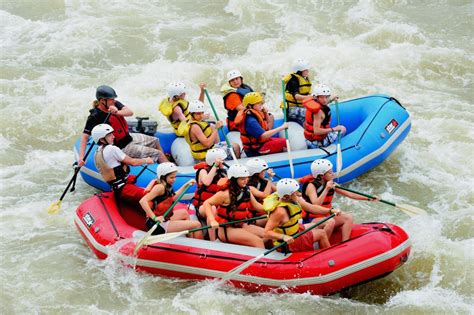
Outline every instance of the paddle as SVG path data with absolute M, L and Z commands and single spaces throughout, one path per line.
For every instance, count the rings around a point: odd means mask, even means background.
M 168 233 L 164 234 L 151 236 L 145 243 L 145 245 L 149 245 L 155 243 L 164 241 L 168 240 L 187 234 L 202 230 L 205 230 L 210 228 L 213 226 L 204 226 L 204 227 L 188 230 L 177 232 Z M 262 215 L 262 216 L 233 221 L 228 222 L 220 224 L 219 223 L 219 227 L 221 227 L 238 223 L 242 223 L 247 222 L 254 221 L 267 218 L 269 216 L 265 215 Z
M 292 158 L 291 154 L 291 150 L 289 140 L 288 133 L 288 129 L 284 129 L 286 141 L 288 156 L 289 164 L 290 166 L 291 178 L 294 178 L 294 170 Z M 285 96 L 285 83 L 283 78 L 282 81 L 282 93 L 283 103 L 284 123 L 287 123 L 287 104 Z
M 381 202 L 397 208 L 405 213 L 410 216 L 425 215 L 428 213 L 424 210 L 419 208 L 412 205 L 406 204 L 398 204 L 388 201 L 382 199 L 378 200 Z M 336 187 L 340 189 L 364 196 L 370 199 L 376 199 L 376 197 L 371 195 L 367 194 L 348 188 L 337 185 Z
M 164 233 L 165 233 L 163 228 L 160 225 L 161 221 L 157 221 L 153 226 L 143 237 L 137 244 L 134 250 L 133 255 L 135 256 L 139 250 L 145 243 L 147 240 L 157 228 L 159 225 L 163 232 Z M 172 204 L 165 212 L 163 215 L 164 219 L 174 207 L 181 199 L 184 195 L 191 185 L 191 184 L 188 183 L 185 188 Z
M 224 138 L 229 149 L 231 153 L 232 157 L 234 161 L 237 161 L 237 158 L 233 149 L 233 147 L 230 142 L 227 136 L 221 127 L 219 129 L 224 137 Z M 220 120 L 218 116 L 217 112 L 209 95 L 207 89 L 204 89 L 205 94 L 210 104 L 210 106 L 212 110 L 217 121 L 219 121 Z
M 342 155 L 340 142 L 341 140 L 341 131 L 339 130 L 338 132 L 337 149 L 336 171 L 336 178 L 340 177 L 339 176 L 339 174 L 342 169 Z M 336 112 L 337 121 L 337 125 L 340 125 L 340 117 L 339 113 L 338 100 L 335 100 Z
M 265 256 L 273 252 L 288 243 L 284 242 L 283 242 L 278 245 L 258 256 L 234 268 L 225 274 L 221 279 L 225 281 L 229 280 L 237 274 L 238 274 L 245 269 L 255 262 L 259 260 Z M 295 239 L 306 233 L 327 221 L 328 220 L 334 217 L 337 214 L 332 214 L 321 221 L 300 232 L 293 236 L 293 239 Z

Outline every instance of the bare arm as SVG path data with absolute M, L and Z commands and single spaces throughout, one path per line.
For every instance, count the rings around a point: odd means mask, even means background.
M 156 216 L 150 206 L 150 202 L 151 203 L 153 199 L 164 194 L 165 190 L 164 186 L 162 184 L 158 184 L 154 186 L 150 192 L 146 194 L 141 198 L 139 202 L 142 208 L 146 213 L 148 217 L 153 219 Z
M 310 183 L 309 183 L 306 188 L 306 194 L 309 198 L 312 204 L 321 205 L 323 202 L 330 188 L 330 187 L 328 184 L 323 191 L 320 196 L 318 196 L 314 184 Z
M 124 104 L 123 107 L 119 110 L 115 105 L 114 107 L 113 105 L 108 108 L 108 112 L 109 112 L 113 114 L 122 116 L 126 117 L 131 116 L 133 115 L 133 111 L 126 106 Z
M 216 226 L 214 225 L 218 225 L 215 219 L 215 217 L 212 211 L 212 206 L 225 205 L 229 204 L 230 200 L 229 193 L 226 189 L 225 191 L 220 191 L 205 201 L 204 200 L 203 207 L 207 218 L 211 225 Z M 215 223 L 217 224 L 212 224 Z
M 214 144 L 216 139 L 218 135 L 216 130 L 214 128 L 213 131 L 209 137 L 206 137 L 203 132 L 202 129 L 195 125 L 192 125 L 191 128 L 190 133 L 191 133 L 195 136 L 198 141 L 206 147 L 209 147 Z
M 328 208 L 323 207 L 319 205 L 315 205 L 307 202 L 301 197 L 299 197 L 298 200 L 298 202 L 305 211 L 308 212 L 318 214 L 323 214 L 325 215 L 330 213 L 330 209 Z
M 176 191 L 176 195 L 180 195 L 184 190 L 187 187 L 191 185 L 193 185 L 197 182 L 193 179 L 191 179 L 188 181 L 183 185 Z
M 255 198 L 252 192 L 250 194 L 250 199 L 253 209 L 257 211 L 258 213 L 262 214 L 266 214 L 266 212 L 263 207 L 263 205 L 258 202 Z
M 150 157 L 144 158 L 132 158 L 126 155 L 124 159 L 122 161 L 124 164 L 129 165 L 136 166 L 144 164 L 153 164 L 154 162 Z
M 287 216 L 285 208 L 279 207 L 274 211 L 273 211 L 269 217 L 264 229 L 264 237 L 267 238 L 274 240 L 280 240 L 288 242 L 286 243 L 292 243 L 294 239 L 290 236 L 289 236 L 273 231 L 273 229 L 281 225 L 284 221 Z
M 264 132 L 261 136 L 262 139 L 266 139 L 269 138 L 283 130 L 288 128 L 288 123 L 281 124 L 283 125 L 278 127 Z
M 176 106 L 173 110 L 172 117 L 174 119 L 179 119 L 181 121 L 187 121 L 186 117 L 183 112 L 180 106 Z

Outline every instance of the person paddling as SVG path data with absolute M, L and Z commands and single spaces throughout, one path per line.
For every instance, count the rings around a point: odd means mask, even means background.
M 176 165 L 170 162 L 166 162 L 158 165 L 156 172 L 157 176 L 150 184 L 149 192 L 142 197 L 139 202 L 141 206 L 147 215 L 146 226 L 149 231 L 159 221 L 161 226 L 155 230 L 152 234 L 159 234 L 171 232 L 178 232 L 202 227 L 199 222 L 191 220 L 187 211 L 187 207 L 183 204 L 177 204 L 173 210 L 165 217 L 163 216 L 167 210 L 174 202 L 176 194 L 180 195 L 183 190 L 189 185 L 195 184 L 195 180 L 191 179 L 181 187 L 175 193 L 172 186 L 175 183 L 178 170 Z M 197 231 L 189 235 L 194 238 L 202 239 L 202 231 Z
M 219 224 L 249 218 L 248 207 L 253 207 L 263 212 L 263 207 L 257 202 L 247 186 L 248 183 L 249 173 L 246 167 L 240 164 L 232 164 L 228 170 L 228 183 L 218 192 L 204 202 L 203 207 L 206 213 L 208 224 L 214 228 L 218 228 L 218 236 L 220 241 L 223 242 L 244 245 L 261 248 L 264 248 L 263 233 L 263 228 L 245 223 L 238 223 L 222 227 L 218 227 Z M 211 207 L 217 207 L 216 214 Z
M 114 130 L 114 144 L 127 155 L 133 158 L 142 158 L 151 157 L 155 163 L 167 162 L 168 160 L 159 142 L 158 138 L 140 133 L 129 133 L 129 127 L 127 122 L 124 117 L 132 116 L 133 112 L 126 106 L 116 100 L 117 95 L 114 89 L 109 86 L 104 85 L 98 87 L 96 91 L 96 99 L 93 103 L 85 126 L 83 132 L 80 143 L 79 156 L 78 164 L 82 167 L 85 163 L 84 158 L 86 145 L 91 134 L 92 129 L 99 124 L 106 123 L 112 126 Z
M 314 243 L 318 243 L 320 248 L 326 248 L 330 246 L 329 240 L 325 231 L 321 229 L 313 229 L 294 240 L 293 236 L 311 226 L 313 224 L 298 224 L 301 217 L 302 210 L 305 209 L 315 208 L 306 202 L 298 195 L 299 185 L 295 179 L 285 178 L 278 181 L 276 187 L 277 191 L 264 199 L 263 208 L 269 213 L 269 217 L 265 227 L 265 237 L 274 240 L 274 246 L 278 246 L 282 241 L 287 243 L 283 251 L 295 252 L 310 251 L 314 250 Z
M 223 96 L 224 106 L 227 111 L 227 125 L 229 131 L 239 131 L 234 121 L 236 116 L 239 111 L 244 109 L 243 103 L 243 99 L 245 95 L 249 93 L 254 91 L 251 87 L 243 82 L 244 81 L 243 77 L 241 73 L 238 69 L 233 69 L 227 73 L 227 83 L 223 84 L 220 90 Z M 269 113 L 267 122 L 269 129 L 273 129 L 274 117 Z
M 154 164 L 153 159 L 149 157 L 136 159 L 130 157 L 124 153 L 121 149 L 114 145 L 114 130 L 109 124 L 99 124 L 92 129 L 91 135 L 94 141 L 99 147 L 96 152 L 94 157 L 95 163 L 100 173 L 104 179 L 112 188 L 117 202 L 123 201 L 138 205 L 138 203 L 145 193 L 144 189 L 133 184 L 136 176 L 129 176 L 129 165 L 135 166 L 143 164 Z
M 331 98 L 331 91 L 326 85 L 318 85 L 315 89 L 314 97 L 309 97 L 304 100 L 303 104 L 307 110 L 306 113 L 304 125 L 304 134 L 307 146 L 310 149 L 324 147 L 328 146 L 337 140 L 338 132 L 342 132 L 343 136 L 346 132 L 346 128 L 342 125 L 338 125 L 334 127 L 330 127 L 331 119 L 331 111 L 328 105 L 331 102 L 338 99 L 337 95 Z

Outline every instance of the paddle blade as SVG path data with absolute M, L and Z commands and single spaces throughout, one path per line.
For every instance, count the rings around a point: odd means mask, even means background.
M 187 231 L 176 232 L 150 236 L 144 243 L 143 245 L 148 245 L 156 243 L 165 241 L 184 235 L 189 233 L 189 230 L 185 230 Z
M 47 210 L 49 214 L 58 214 L 61 206 L 62 201 L 61 203 L 60 199 L 59 201 L 53 202 Z
M 222 280 L 227 281 L 231 279 L 242 271 L 248 267 L 252 264 L 260 259 L 265 256 L 265 253 L 264 253 L 236 267 L 225 274 L 222 278 Z
M 155 230 L 157 228 L 158 224 L 155 224 L 144 236 L 137 244 L 134 250 L 133 255 L 134 256 L 136 256 L 137 252 L 139 251 L 141 247 L 143 247 L 148 239 L 152 234 Z
M 424 210 L 420 208 L 416 207 L 412 205 L 406 204 L 396 204 L 396 207 L 407 214 L 411 216 L 423 215 L 427 215 L 427 212 Z
M 337 146 L 337 153 L 336 168 L 336 172 L 338 176 L 339 174 L 342 169 L 342 155 L 340 143 L 338 143 Z

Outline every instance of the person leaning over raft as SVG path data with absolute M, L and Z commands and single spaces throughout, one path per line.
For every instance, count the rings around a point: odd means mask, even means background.
M 307 233 L 303 234 L 298 238 L 294 240 L 292 236 L 310 227 L 312 224 L 303 225 L 298 223 L 301 217 L 302 209 L 315 208 L 303 200 L 298 194 L 299 185 L 297 181 L 293 179 L 285 178 L 277 182 L 277 192 L 265 198 L 263 206 L 265 211 L 269 212 L 269 217 L 265 228 L 265 232 L 264 236 L 274 240 L 274 246 L 278 245 L 283 241 L 287 243 L 287 247 L 284 251 L 294 252 L 309 251 L 314 250 L 314 243 L 319 242 L 319 248 L 325 248 L 330 246 L 326 232 L 321 229 L 313 229 Z
M 208 224 L 214 228 L 218 228 L 218 236 L 220 241 L 223 242 L 244 245 L 261 248 L 264 248 L 263 233 L 263 228 L 245 223 L 238 223 L 222 227 L 217 226 L 223 223 L 245 219 L 249 218 L 248 208 L 253 207 L 263 212 L 263 207 L 254 198 L 247 185 L 248 183 L 249 173 L 245 166 L 240 164 L 232 164 L 228 170 L 228 183 L 218 192 L 210 198 L 205 201 L 203 207 L 206 213 Z M 212 209 L 213 206 L 217 208 L 217 216 Z
M 292 68 L 293 72 L 284 77 L 285 89 L 285 97 L 287 108 L 288 121 L 293 121 L 303 126 L 305 119 L 306 110 L 303 105 L 302 102 L 307 96 L 311 94 L 312 84 L 309 78 L 309 63 L 303 59 L 297 59 L 293 64 Z M 281 107 L 282 109 L 284 105 L 282 101 Z
M 243 103 L 243 99 L 245 95 L 254 91 L 251 87 L 243 82 L 243 77 L 240 71 L 236 69 L 227 72 L 227 82 L 221 88 L 221 92 L 223 96 L 224 106 L 227 111 L 227 125 L 229 131 L 238 131 L 234 121 L 236 116 L 239 111 L 244 109 Z M 274 117 L 269 113 L 267 124 L 268 122 L 269 129 L 273 129 Z
M 135 166 L 143 164 L 154 164 L 153 159 L 149 157 L 137 159 L 129 157 L 121 149 L 114 145 L 114 139 L 115 137 L 113 133 L 114 129 L 109 124 L 99 124 L 92 129 L 91 135 L 94 141 L 99 147 L 96 152 L 94 158 L 97 167 L 104 180 L 112 187 L 117 202 L 124 201 L 136 205 L 145 193 L 144 189 L 133 184 L 136 176 L 128 176 L 129 170 L 129 165 Z
M 171 232 L 178 232 L 202 227 L 199 222 L 190 220 L 189 215 L 186 208 L 180 209 L 175 208 L 165 217 L 162 216 L 174 202 L 176 194 L 180 195 L 187 185 L 195 184 L 195 180 L 193 178 L 186 183 L 175 193 L 172 187 L 175 182 L 178 169 L 174 163 L 166 162 L 158 165 L 156 172 L 158 177 L 152 181 L 149 186 L 149 191 L 139 200 L 140 204 L 147 215 L 146 226 L 148 231 L 159 221 L 162 229 L 158 228 L 152 234 L 161 234 Z M 202 239 L 202 231 L 197 231 L 192 234 L 192 238 Z
M 200 100 L 192 100 L 189 105 L 189 110 L 191 117 L 187 131 L 185 133 L 185 140 L 189 145 L 193 158 L 199 162 L 205 159 L 208 150 L 214 148 L 222 148 L 228 151 L 230 156 L 230 149 L 227 147 L 225 142 L 219 143 L 218 129 L 222 127 L 223 123 L 218 120 L 215 126 L 203 120 L 205 116 L 205 106 Z M 240 147 L 237 143 L 233 143 L 233 149 L 238 159 L 240 156 Z
M 331 118 L 331 111 L 328 105 L 331 102 L 338 99 L 338 96 L 330 97 L 331 93 L 330 89 L 324 85 L 318 85 L 315 89 L 314 97 L 308 97 L 302 102 L 307 110 L 304 126 L 304 135 L 306 139 L 306 144 L 309 149 L 325 147 L 329 145 L 337 140 L 338 132 L 345 134 L 346 128 L 342 125 L 338 125 L 334 127 L 330 128 Z
M 187 123 L 191 118 L 189 111 L 189 102 L 185 99 L 186 95 L 186 88 L 184 84 L 180 82 L 172 82 L 167 86 L 167 91 L 168 97 L 166 97 L 160 102 L 159 107 L 159 111 L 167 118 L 174 130 L 177 136 L 183 136 L 186 129 Z M 204 92 L 206 85 L 205 83 L 200 83 L 200 92 L 199 99 L 202 103 L 204 100 Z
M 240 111 L 237 115 L 235 122 L 240 132 L 240 137 L 247 157 L 252 157 L 261 155 L 281 152 L 286 149 L 286 139 L 282 138 L 273 138 L 272 136 L 283 130 L 288 128 L 288 124 L 286 123 L 279 127 L 270 130 L 267 123 L 268 115 L 268 110 L 263 106 L 264 101 L 263 96 L 257 92 L 251 92 L 244 97 L 243 102 L 245 109 Z
M 107 123 L 113 127 L 115 140 L 114 145 L 123 150 L 124 153 L 133 158 L 140 158 L 151 157 L 155 163 L 168 161 L 165 155 L 158 139 L 155 137 L 139 133 L 134 133 L 130 134 L 128 130 L 128 124 L 124 117 L 133 115 L 133 113 L 129 108 L 118 101 L 116 101 L 117 95 L 114 89 L 108 86 L 103 85 L 98 87 L 96 91 L 96 99 L 93 103 L 93 108 L 91 109 L 81 138 L 79 156 L 79 166 L 85 165 L 84 157 L 85 149 L 93 128 L 99 124 Z M 111 114 L 107 120 L 108 113 Z

